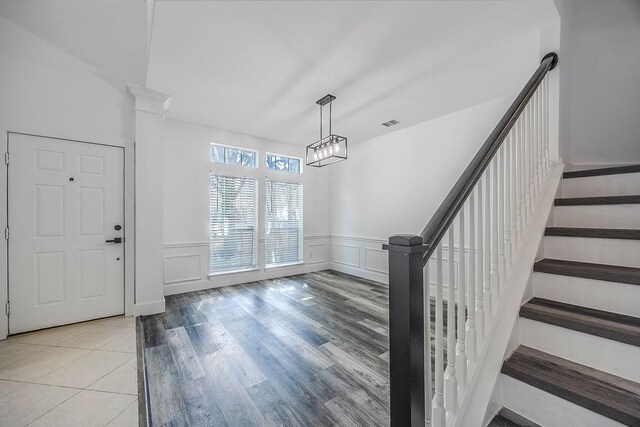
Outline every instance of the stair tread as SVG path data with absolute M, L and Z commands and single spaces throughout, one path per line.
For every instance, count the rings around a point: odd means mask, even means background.
M 535 263 L 533 268 L 534 272 L 538 272 L 584 278 L 637 285 L 640 285 L 640 268 L 621 266 L 580 262 L 545 258 Z
M 555 199 L 554 204 L 556 206 L 569 206 L 592 205 L 607 205 L 630 204 L 640 204 L 640 195 L 627 195 L 623 196 L 608 196 L 586 197 L 564 198 L 559 198 Z
M 539 425 L 516 413 L 506 408 L 502 408 L 495 416 L 488 425 L 487 427 L 540 427 Z
M 590 228 L 568 227 L 548 227 L 545 231 L 545 236 L 575 237 L 596 238 L 617 239 L 640 240 L 640 229 L 627 229 L 605 228 Z
M 547 353 L 524 346 L 519 346 L 513 354 L 504 362 L 501 372 L 506 375 L 611 419 L 627 425 L 640 425 L 640 384 L 633 381 L 600 371 Z
M 563 178 L 565 179 L 598 176 L 619 174 L 634 173 L 640 172 L 640 165 L 630 165 L 624 166 L 602 168 L 573 171 L 563 172 Z
M 559 302 L 536 297 L 531 299 L 521 307 L 520 312 L 521 317 L 573 330 L 631 345 L 640 346 L 640 318 Z

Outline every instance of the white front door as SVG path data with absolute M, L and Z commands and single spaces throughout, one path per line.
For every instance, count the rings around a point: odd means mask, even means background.
M 124 246 L 121 241 L 124 235 L 123 166 L 123 148 L 42 137 L 10 134 L 8 143 L 9 159 L 8 173 L 9 279 L 9 299 L 10 303 L 9 330 L 11 334 L 124 313 Z

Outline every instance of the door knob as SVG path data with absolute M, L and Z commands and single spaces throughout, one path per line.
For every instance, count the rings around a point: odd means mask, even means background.
M 115 238 L 110 240 L 106 240 L 105 242 L 110 243 L 114 243 L 119 244 L 117 243 L 122 243 L 122 239 L 121 237 L 117 237 Z

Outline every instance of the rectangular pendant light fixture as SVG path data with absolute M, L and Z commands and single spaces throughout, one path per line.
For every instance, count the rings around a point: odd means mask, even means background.
M 316 102 L 320 107 L 320 139 L 306 147 L 306 166 L 323 167 L 347 159 L 347 138 L 339 135 L 332 134 L 332 102 L 337 98 L 330 94 L 325 96 Z M 329 131 L 326 137 L 323 133 L 323 128 L 322 107 L 329 104 Z

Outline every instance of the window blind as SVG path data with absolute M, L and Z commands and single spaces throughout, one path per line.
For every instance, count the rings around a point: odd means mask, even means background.
M 258 185 L 256 179 L 223 176 L 210 174 L 210 272 L 219 272 L 245 269 L 257 266 L 257 229 L 258 217 L 257 213 L 258 201 Z
M 273 266 L 298 262 L 302 261 L 303 257 L 303 184 L 279 182 L 266 180 L 266 223 L 265 262 L 266 266 Z

